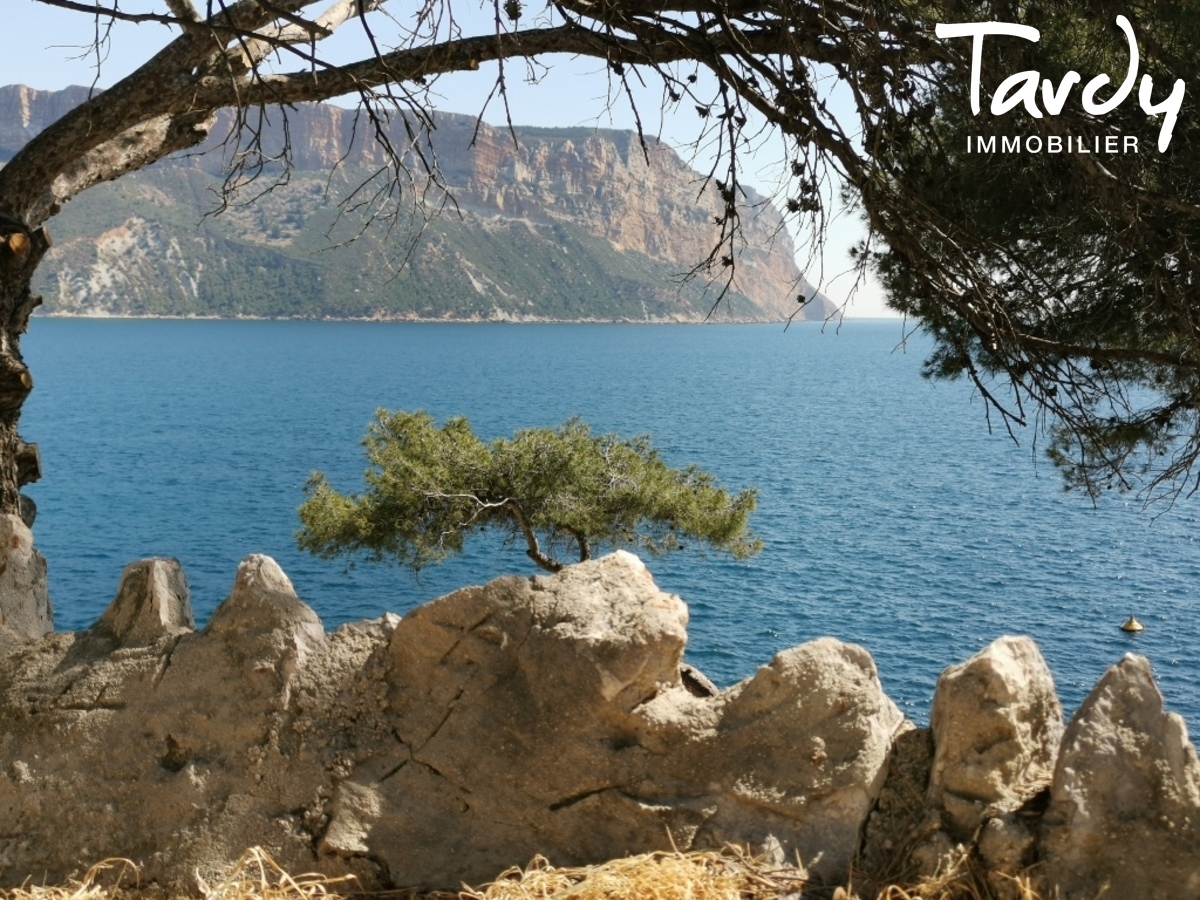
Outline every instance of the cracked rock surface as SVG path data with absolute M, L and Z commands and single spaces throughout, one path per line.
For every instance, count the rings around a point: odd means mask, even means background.
M 46 582 L 47 567 L 44 559 L 34 546 L 32 533 L 18 515 L 0 515 L 0 653 L 6 647 L 30 640 L 36 640 L 53 630 L 53 613 Z
M 929 806 L 941 810 L 948 833 L 957 840 L 970 836 L 986 818 L 1016 810 L 1049 785 L 1063 732 L 1063 715 L 1051 674 L 1037 646 L 1029 637 L 1000 637 L 970 659 L 945 670 L 938 681 L 932 707 L 931 728 L 935 750 L 928 792 Z
M 1031 871 L 1044 880 L 1043 896 L 1185 898 L 1200 897 L 1200 766 L 1181 718 L 1165 712 L 1146 659 L 1130 656 L 1108 671 L 1063 733 L 1060 707 L 1042 657 L 1029 639 L 1004 637 L 942 676 L 929 729 L 914 730 L 883 692 L 871 656 L 861 648 L 826 637 L 783 651 L 748 679 L 719 691 L 681 674 L 688 610 L 679 598 L 660 591 L 638 558 L 622 551 L 545 577 L 508 577 L 460 590 L 399 616 L 346 625 L 329 635 L 273 559 L 253 554 L 240 564 L 231 592 L 202 632 L 194 629 L 184 575 L 174 560 L 145 560 L 127 567 L 116 597 L 91 630 L 40 636 L 41 623 L 0 640 L 0 888 L 33 881 L 60 885 L 104 857 L 129 857 L 141 867 L 141 880 L 176 893 L 210 882 L 250 846 L 261 845 L 288 871 L 355 875 L 363 888 L 444 888 L 485 882 L 541 853 L 558 865 L 597 863 L 636 852 L 741 845 L 784 862 L 799 861 L 818 882 L 842 883 L 855 863 L 858 882 L 935 869 L 949 855 L 968 853 L 988 868 L 989 883 L 1002 894 L 1016 873 Z M 11 573 L 36 576 L 32 547 L 13 523 Z M 11 601 L 0 571 L 0 606 Z
M 1109 668 L 1069 723 L 1055 770 L 1050 805 L 1043 819 L 1044 870 L 1048 882 L 1062 886 L 1063 900 L 1078 900 L 1100 896 L 1144 898 L 1148 900 L 1200 897 L 1200 762 L 1181 716 L 1163 710 L 1163 700 L 1145 658 L 1128 653 L 1118 664 Z
M 653 848 L 716 846 L 731 840 L 760 847 L 776 841 L 789 860 L 799 856 L 820 874 L 837 875 L 848 869 L 860 829 L 880 785 L 892 735 L 903 718 L 883 693 L 867 652 L 827 638 L 787 651 L 749 680 L 713 697 L 695 697 L 678 675 L 686 638 L 687 609 L 678 598 L 659 591 L 637 557 L 620 552 L 549 577 L 509 578 L 455 592 L 408 614 L 395 630 L 380 663 L 388 669 L 385 698 L 395 741 L 384 752 L 361 759 L 337 786 L 323 850 L 353 857 L 365 843 L 396 884 L 428 886 L 478 882 L 541 852 L 561 865 L 586 863 Z
M 115 601 L 90 631 L 50 635 L 0 654 L 0 884 L 18 884 L 31 873 L 57 884 L 104 856 L 127 856 L 143 866 L 142 881 L 194 888 L 194 871 L 207 878 L 257 843 L 289 870 L 355 874 L 365 887 L 454 887 L 485 880 L 542 852 L 561 864 L 595 862 L 632 852 L 737 843 L 771 847 L 829 877 L 843 876 L 857 847 L 857 835 L 881 785 L 892 737 L 904 720 L 881 688 L 868 653 L 827 638 L 782 653 L 748 680 L 714 696 L 696 697 L 679 679 L 688 609 L 679 598 L 661 592 L 637 557 L 620 552 L 546 577 L 507 577 L 440 598 L 407 614 L 342 627 L 329 636 L 272 559 L 252 555 L 241 564 L 231 593 L 202 633 L 192 629 L 183 576 L 172 561 L 144 561 L 128 568 Z

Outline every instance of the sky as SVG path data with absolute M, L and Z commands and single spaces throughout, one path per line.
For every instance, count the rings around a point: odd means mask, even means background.
M 94 37 L 94 21 L 90 16 L 43 5 L 32 0 L 19 0 L 25 14 L 7 17 L 0 43 L 0 85 L 24 84 L 37 89 L 54 90 L 77 84 L 107 87 L 137 68 L 172 37 L 172 32 L 163 25 L 117 23 L 112 33 L 107 53 L 97 64 L 96 54 L 87 50 Z M 636 120 L 623 97 L 609 97 L 609 83 L 602 65 L 592 60 L 557 59 L 551 68 L 527 74 L 524 66 L 510 67 L 507 83 L 513 120 L 516 124 L 550 127 L 634 128 Z M 878 285 L 870 281 L 849 295 L 854 279 L 845 273 L 852 269 L 847 251 L 862 236 L 862 227 L 851 213 L 837 213 L 829 232 L 826 250 L 818 272 L 809 267 L 806 275 L 837 303 L 844 303 L 847 317 L 888 316 Z M 438 109 L 476 115 L 482 111 L 496 71 L 484 65 L 479 71 L 446 76 L 437 82 Z M 660 115 L 659 92 L 650 88 L 639 101 L 643 128 L 676 147 L 688 159 L 687 143 L 693 136 L 694 118 Z M 771 195 L 779 182 L 778 155 L 768 145 L 757 154 L 747 171 L 747 181 L 765 195 Z M 502 124 L 504 108 L 494 101 L 484 114 L 485 121 Z M 129 10 L 166 9 L 159 1 L 121 4 Z M 797 255 L 802 269 L 806 268 L 807 252 L 802 246 Z M 339 50 L 355 52 L 347 39 Z M 536 84 L 526 78 L 528 74 L 536 75 Z M 342 40 L 341 32 L 331 40 Z

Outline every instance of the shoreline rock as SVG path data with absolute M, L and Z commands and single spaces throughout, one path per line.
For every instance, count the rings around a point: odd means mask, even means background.
M 621 551 L 545 577 L 505 577 L 441 597 L 404 615 L 343 626 L 330 635 L 272 559 L 254 554 L 241 563 L 230 594 L 203 631 L 195 631 L 182 570 L 174 560 L 144 560 L 127 567 L 115 600 L 88 632 L 44 633 L 36 617 L 0 642 L 0 868 L 0 886 L 16 886 L 30 876 L 62 883 L 86 860 L 124 855 L 141 865 L 143 881 L 186 890 L 235 861 L 247 845 L 263 845 L 287 870 L 356 875 L 362 888 L 458 888 L 543 854 L 569 866 L 658 849 L 701 849 L 733 842 L 802 866 L 818 883 L 843 883 L 853 863 L 863 876 L 931 872 L 953 853 L 967 853 L 988 871 L 999 896 L 1008 877 L 1032 865 L 1067 900 L 1104 890 L 1167 898 L 1200 895 L 1200 766 L 1181 718 L 1164 712 L 1146 660 L 1130 655 L 1108 671 L 1064 731 L 1060 706 L 1040 652 L 1029 638 L 1004 637 L 942 674 L 929 729 L 915 729 L 884 693 L 867 650 L 826 637 L 783 651 L 749 678 L 723 691 L 698 690 L 681 675 L 688 607 L 657 587 L 640 559 Z M 5 616 L 16 606 L 0 591 Z
M 45 560 L 34 546 L 32 533 L 19 515 L 0 515 L 0 616 L 0 654 L 7 644 L 19 644 L 24 641 L 39 638 L 53 631 L 53 611 L 46 580 L 47 569 Z

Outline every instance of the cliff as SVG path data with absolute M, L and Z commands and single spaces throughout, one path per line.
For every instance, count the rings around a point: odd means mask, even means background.
M 707 257 L 717 236 L 718 197 L 675 152 L 651 138 L 644 147 L 630 131 L 516 128 L 515 135 L 464 116 L 438 114 L 434 130 L 411 141 L 401 117 L 387 127 L 395 149 L 413 161 L 417 152 L 436 163 L 439 182 L 418 176 L 397 196 L 375 174 L 387 160 L 364 120 L 351 110 L 315 104 L 289 111 L 286 132 L 278 112 L 257 122 L 269 157 L 289 145 L 295 165 L 284 183 L 274 186 L 279 170 L 269 165 L 258 180 L 243 187 L 231 207 L 214 216 L 228 162 L 247 148 L 229 140 L 232 117 L 221 118 L 203 152 L 175 158 L 80 195 L 51 224 L 57 244 L 43 266 L 39 286 L 49 312 L 85 314 L 249 315 L 314 317 L 695 320 L 706 316 L 719 291 L 702 278 L 684 283 L 681 276 Z M 744 199 L 745 240 L 736 256 L 734 290 L 721 305 L 722 318 L 779 321 L 796 310 L 796 296 L 814 294 L 795 265 L 792 242 L 777 211 L 751 192 Z M 52 94 L 18 86 L 0 88 L 0 162 L 87 95 L 80 87 Z M 812 318 L 828 316 L 833 306 L 821 296 L 804 311 Z M 383 218 L 352 242 L 369 211 Z
M 868 891 L 872 877 L 906 881 L 969 857 L 998 897 L 1017 896 L 1015 877 L 1033 876 L 1049 897 L 1195 898 L 1200 890 L 1200 764 L 1181 718 L 1166 712 L 1145 659 L 1130 655 L 1108 670 L 1068 724 L 1042 656 L 1029 638 L 1002 637 L 939 679 L 929 728 L 916 730 L 884 692 L 865 649 L 825 637 L 781 652 L 749 678 L 721 692 L 681 666 L 688 612 L 680 598 L 662 593 L 637 557 L 621 552 L 531 579 L 512 576 L 453 592 L 405 615 L 343 626 L 330 636 L 272 559 L 252 554 L 239 568 L 229 597 L 197 632 L 179 563 L 155 558 L 128 565 L 113 603 L 87 632 L 50 634 L 42 568 L 19 518 L 0 518 L 0 537 L 12 548 L 0 582 L 0 887 L 77 875 L 81 861 L 116 855 L 136 861 L 146 882 L 178 892 L 212 877 L 258 843 L 289 870 L 356 875 L 362 888 L 458 888 L 544 854 L 560 865 L 596 863 L 633 852 L 740 844 L 800 867 L 810 882 L 844 884 L 853 862 L 855 889 Z

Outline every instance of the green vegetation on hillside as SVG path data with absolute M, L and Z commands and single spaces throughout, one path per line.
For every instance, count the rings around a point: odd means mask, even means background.
M 676 266 L 638 253 L 623 251 L 572 222 L 539 222 L 447 210 L 427 225 L 407 259 L 405 235 L 376 222 L 355 241 L 343 243 L 356 226 L 337 220 L 337 208 L 326 191 L 346 190 L 361 173 L 344 172 L 331 184 L 324 175 L 296 173 L 290 183 L 248 205 L 210 216 L 219 179 L 184 164 L 171 164 L 83 193 L 59 217 L 57 244 L 38 284 L 49 313 L 82 313 L 99 306 L 111 314 L 337 318 L 694 319 L 708 314 L 717 291 L 697 280 L 684 283 Z M 102 262 L 120 274 L 98 292 L 89 276 L 101 261 L 97 238 L 132 222 L 143 237 Z M 722 317 L 753 318 L 763 315 L 747 297 L 732 293 L 723 302 Z

